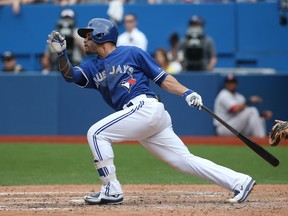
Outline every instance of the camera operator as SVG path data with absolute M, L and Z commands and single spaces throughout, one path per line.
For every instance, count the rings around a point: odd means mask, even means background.
M 213 39 L 205 34 L 204 27 L 204 21 L 202 17 L 195 15 L 194 14 L 189 21 L 184 40 L 180 46 L 180 54 L 179 58 L 182 64 L 185 71 L 212 71 L 214 68 L 217 62 L 216 50 L 215 45 Z
M 78 36 L 76 26 L 75 12 L 73 10 L 69 9 L 65 9 L 61 12 L 59 20 L 57 21 L 55 31 L 61 32 L 59 33 L 64 36 L 67 43 L 67 54 L 70 59 L 71 59 L 71 63 L 74 65 L 78 65 L 82 60 L 83 56 L 85 52 L 82 39 Z M 42 57 L 43 59 L 47 58 L 45 62 L 48 62 L 50 64 L 48 68 L 52 71 L 58 71 L 58 68 L 57 55 L 51 52 L 50 47 L 47 46 L 46 50 L 43 56 Z M 44 67 L 47 68 L 47 65 Z

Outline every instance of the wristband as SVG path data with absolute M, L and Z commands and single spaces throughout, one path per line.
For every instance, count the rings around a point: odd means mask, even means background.
M 57 51 L 58 58 L 59 57 L 60 57 L 64 55 L 66 55 L 66 49 L 62 50 L 64 51 L 58 53 Z
M 182 94 L 182 98 L 184 98 L 184 100 L 187 96 L 188 95 L 194 92 L 195 91 L 193 91 L 190 89 L 188 90 Z

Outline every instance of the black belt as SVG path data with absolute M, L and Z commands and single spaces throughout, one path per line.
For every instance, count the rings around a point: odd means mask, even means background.
M 158 97 L 155 95 L 146 95 L 147 98 L 153 98 L 158 100 L 159 101 Z M 134 105 L 131 101 L 125 106 L 128 107 L 133 106 Z M 137 97 L 137 96 L 136 95 L 136 97 Z

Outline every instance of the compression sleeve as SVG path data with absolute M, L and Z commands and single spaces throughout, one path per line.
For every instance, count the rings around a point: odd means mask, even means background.
M 73 66 L 69 60 L 68 56 L 67 55 L 66 51 L 67 50 L 63 51 L 62 55 L 58 56 L 58 63 L 59 69 L 64 79 L 68 82 L 81 83 L 83 79 L 82 73 L 74 69 Z

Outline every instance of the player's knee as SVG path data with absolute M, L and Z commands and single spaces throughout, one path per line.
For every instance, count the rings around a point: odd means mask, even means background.
M 92 126 L 88 129 L 87 133 L 87 137 L 88 141 L 92 136 L 93 138 L 93 136 L 95 132 L 95 130 L 93 126 Z
M 100 128 L 99 128 L 94 125 L 92 126 L 91 126 L 87 132 L 87 139 L 89 140 L 93 139 L 91 140 L 96 140 L 94 139 L 99 140 L 108 141 L 108 139 L 104 132 L 103 131 L 101 132 Z
M 88 140 L 92 138 L 93 138 L 93 139 L 97 137 L 98 138 L 100 137 L 100 133 L 99 128 L 94 125 L 90 127 L 87 132 L 87 138 Z

